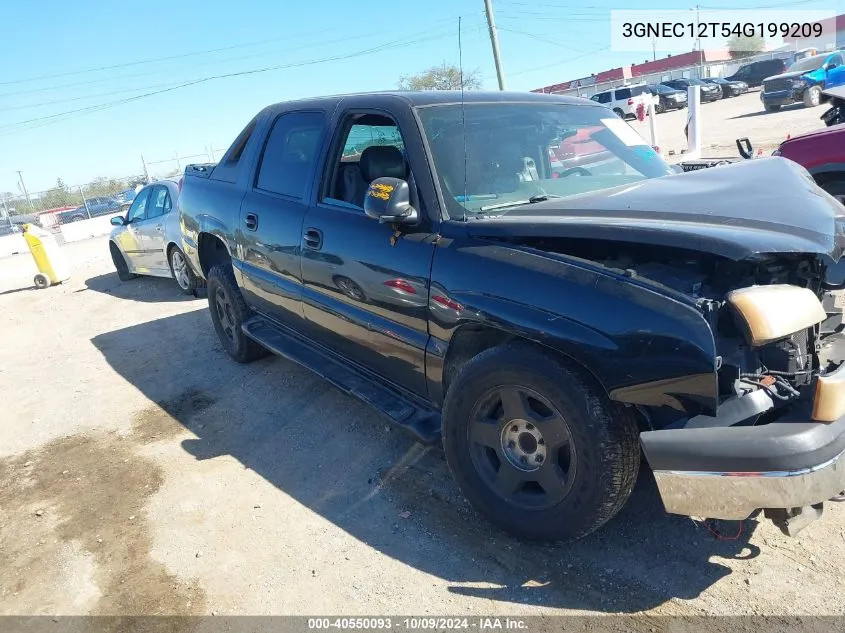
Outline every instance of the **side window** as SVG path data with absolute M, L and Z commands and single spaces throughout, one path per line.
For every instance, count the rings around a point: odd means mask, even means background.
M 611 100 L 611 93 L 607 92 L 603 93 L 600 93 L 596 95 L 598 103 L 606 104 L 610 102 Z
M 843 56 L 840 54 L 834 54 L 828 61 L 829 66 L 843 66 Z
M 363 208 L 364 197 L 371 182 L 380 177 L 392 177 L 408 180 L 408 169 L 405 157 L 404 144 L 398 125 L 389 117 L 377 114 L 358 114 L 349 116 L 340 128 L 342 136 L 338 144 L 334 162 L 327 173 L 327 179 L 323 191 L 323 199 L 358 208 Z
M 151 193 L 149 201 L 147 205 L 147 211 L 146 215 L 147 219 L 159 217 L 166 213 L 165 209 L 169 198 L 169 193 L 166 186 L 156 186 Z
M 631 88 L 623 88 L 616 90 L 616 100 L 626 100 L 631 98 Z
M 127 217 L 128 224 L 146 219 L 146 208 L 151 188 L 144 190 L 136 196 L 128 212 Z
M 323 113 L 313 112 L 295 112 L 281 115 L 274 124 L 266 143 L 259 167 L 255 185 L 259 189 L 303 200 L 307 194 L 307 187 L 317 159 L 325 128 L 325 117 Z

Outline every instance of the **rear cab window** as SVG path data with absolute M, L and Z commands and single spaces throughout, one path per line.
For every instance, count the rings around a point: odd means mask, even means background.
M 265 144 L 255 178 L 254 187 L 265 192 L 272 193 L 303 201 L 307 196 L 309 187 L 312 181 L 326 129 L 326 118 L 323 112 L 311 112 L 291 112 L 280 115 L 275 121 Z

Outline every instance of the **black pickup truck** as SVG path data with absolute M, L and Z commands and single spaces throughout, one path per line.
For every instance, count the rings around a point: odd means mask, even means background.
M 821 504 L 845 490 L 845 351 L 837 289 L 843 285 L 839 261 L 845 247 L 845 208 L 816 186 L 803 168 L 777 156 L 678 175 L 623 120 L 588 100 L 533 94 L 442 92 L 350 95 L 303 100 L 268 106 L 249 123 L 217 165 L 191 165 L 186 170 L 179 201 L 185 252 L 196 273 L 207 280 L 210 314 L 220 342 L 234 360 L 246 363 L 271 351 L 304 365 L 409 430 L 422 442 L 443 444 L 450 469 L 464 494 L 491 521 L 523 538 L 562 540 L 582 537 L 615 516 L 631 494 L 644 453 L 668 513 L 740 520 L 763 508 L 791 533 L 821 514 Z

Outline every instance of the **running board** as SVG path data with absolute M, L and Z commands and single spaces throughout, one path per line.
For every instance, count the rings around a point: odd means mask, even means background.
M 390 419 L 394 423 L 407 430 L 421 443 L 431 445 L 439 443 L 441 438 L 441 422 L 439 413 L 413 401 L 367 372 L 349 365 L 329 350 L 324 351 L 297 336 L 259 316 L 254 316 L 244 323 L 242 329 L 247 336 L 272 352 L 290 360 L 316 373 L 341 390 L 365 402 Z

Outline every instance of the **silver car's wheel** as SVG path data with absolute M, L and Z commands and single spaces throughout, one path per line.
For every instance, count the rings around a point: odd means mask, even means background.
M 184 254 L 178 247 L 173 246 L 170 251 L 169 260 L 171 271 L 174 279 L 184 294 L 194 294 L 197 288 L 198 282 L 197 278 L 188 264 Z

